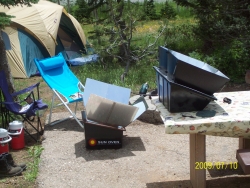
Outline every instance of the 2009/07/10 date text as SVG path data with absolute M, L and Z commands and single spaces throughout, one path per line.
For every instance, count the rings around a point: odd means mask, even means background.
M 223 169 L 238 169 L 238 162 L 195 162 L 195 170 L 211 169 L 218 169 L 216 170 Z

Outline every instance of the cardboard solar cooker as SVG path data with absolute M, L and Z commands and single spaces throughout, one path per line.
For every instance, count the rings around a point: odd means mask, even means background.
M 87 78 L 83 95 L 83 102 L 85 107 L 85 111 L 82 111 L 82 116 L 84 124 L 85 134 L 85 144 L 87 149 L 117 149 L 122 147 L 122 141 L 123 133 L 128 125 L 139 117 L 148 107 L 143 97 L 139 97 L 138 100 L 131 105 L 129 105 L 129 100 L 131 91 L 130 89 L 110 84 Z
M 164 47 L 160 46 L 158 52 L 159 50 L 159 67 L 165 69 L 168 73 L 173 75 L 173 80 L 174 82 L 191 88 L 204 93 L 211 95 L 220 90 L 229 80 L 229 78 L 217 69 L 203 62 L 169 49 Z

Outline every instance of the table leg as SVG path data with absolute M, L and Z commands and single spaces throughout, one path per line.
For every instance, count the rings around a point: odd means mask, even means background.
M 197 134 L 190 134 L 189 143 L 190 141 L 190 178 L 193 188 L 205 188 L 206 186 L 206 170 L 204 169 L 195 169 L 197 161 L 198 162 L 203 162 L 203 164 L 206 160 L 206 137 L 205 135 Z
M 250 139 L 240 138 L 239 139 L 239 149 L 250 149 Z

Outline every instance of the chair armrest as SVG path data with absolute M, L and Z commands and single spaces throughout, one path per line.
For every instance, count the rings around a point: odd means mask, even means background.
M 40 82 L 38 82 L 38 83 L 28 87 L 17 92 L 12 93 L 11 95 L 14 97 L 27 92 L 34 90 L 34 88 L 38 88 L 40 84 Z

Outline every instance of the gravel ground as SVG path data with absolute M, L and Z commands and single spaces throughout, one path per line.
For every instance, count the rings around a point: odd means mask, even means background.
M 131 123 L 125 130 L 123 140 L 123 146 L 121 149 L 93 150 L 86 150 L 85 145 L 84 130 L 73 120 L 68 120 L 57 124 L 53 126 L 45 125 L 45 139 L 42 143 L 44 150 L 41 156 L 41 160 L 37 182 L 38 187 L 42 188 L 57 187 L 64 188 L 68 187 L 81 188 L 146 188 L 185 187 L 187 188 L 192 187 L 189 180 L 189 135 L 170 135 L 164 133 L 164 127 L 157 112 L 153 110 L 148 110 L 137 120 Z M 232 138 L 207 136 L 207 161 L 220 162 L 236 162 L 235 154 L 238 147 L 238 138 Z M 232 170 L 207 170 L 207 187 L 250 187 L 250 177 L 243 175 L 242 169 Z M 57 113 L 52 116 L 59 119 L 66 117 L 65 113 Z M 80 114 L 76 114 L 80 118 Z

